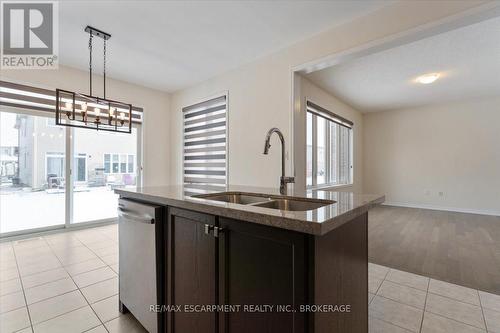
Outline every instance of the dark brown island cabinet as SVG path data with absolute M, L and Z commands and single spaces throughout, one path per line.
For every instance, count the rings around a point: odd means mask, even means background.
M 241 333 L 271 332 L 296 333 L 308 332 L 313 333 L 368 333 L 368 260 L 367 231 L 368 213 L 354 214 L 351 219 L 322 235 L 317 235 L 270 226 L 172 206 L 162 206 L 162 220 L 156 223 L 156 244 L 157 310 L 157 331 L 173 333 Z M 127 303 L 122 299 L 120 290 L 120 299 L 123 311 L 127 311 Z M 120 255 L 120 275 L 123 261 L 128 260 Z M 120 193 L 122 198 L 126 197 L 126 193 Z

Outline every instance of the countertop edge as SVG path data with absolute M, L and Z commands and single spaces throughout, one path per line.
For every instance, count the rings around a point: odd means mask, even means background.
M 139 193 L 133 190 L 123 189 L 118 188 L 114 191 L 122 197 L 134 199 L 160 205 L 170 206 L 199 212 L 243 221 L 293 231 L 317 236 L 321 236 L 341 226 L 347 222 L 365 213 L 373 207 L 382 203 L 385 201 L 385 196 L 381 196 L 362 204 L 362 205 L 337 216 L 327 221 L 320 223 L 309 222 L 282 216 L 269 215 L 232 208 L 206 204 L 199 202 L 177 199 L 143 193 Z M 274 220 L 279 219 L 279 224 Z

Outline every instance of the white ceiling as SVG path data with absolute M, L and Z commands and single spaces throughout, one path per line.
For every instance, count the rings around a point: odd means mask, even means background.
M 59 32 L 60 64 L 83 69 L 88 69 L 88 36 L 83 30 L 87 24 L 112 34 L 108 47 L 108 75 L 114 78 L 170 92 L 195 84 L 292 44 L 331 27 L 346 22 L 380 8 L 393 1 L 174 1 L 67 1 L 60 1 L 59 13 L 60 25 Z M 95 69 L 102 72 L 102 40 L 95 39 Z
M 398 47 L 347 62 L 306 75 L 309 79 L 333 94 L 348 104 L 363 112 L 370 112 L 406 108 L 466 99 L 500 95 L 500 18 L 495 18 Z M 420 75 L 432 72 L 441 72 L 441 78 L 431 84 L 422 85 L 413 80 Z

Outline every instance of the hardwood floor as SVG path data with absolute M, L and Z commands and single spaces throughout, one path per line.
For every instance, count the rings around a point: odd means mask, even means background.
M 369 260 L 375 263 L 477 289 L 494 293 L 500 295 L 500 217 L 420 209 L 385 206 L 381 206 L 369 211 Z

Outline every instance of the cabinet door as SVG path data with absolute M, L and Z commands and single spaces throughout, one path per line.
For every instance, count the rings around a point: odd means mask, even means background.
M 217 313 L 201 312 L 184 312 L 184 306 L 195 305 L 203 305 L 216 304 L 217 300 L 216 293 L 217 288 L 216 269 L 216 239 L 212 233 L 205 234 L 205 225 L 214 226 L 215 220 L 213 216 L 198 213 L 174 208 L 170 208 L 168 223 L 168 251 L 167 304 L 181 306 L 182 311 L 178 312 L 169 311 L 167 316 L 168 332 L 175 333 L 189 332 L 194 333 L 215 333 Z
M 278 229 L 222 218 L 218 218 L 223 231 L 219 237 L 219 303 L 233 305 L 275 305 L 274 311 L 278 305 L 286 305 L 296 308 L 306 300 L 305 237 L 301 234 Z M 271 312 L 266 313 L 258 312 L 253 313 L 244 311 L 241 307 L 239 312 L 228 312 L 219 314 L 219 325 L 221 333 L 288 332 L 304 332 L 306 324 L 305 315 L 299 312 Z

